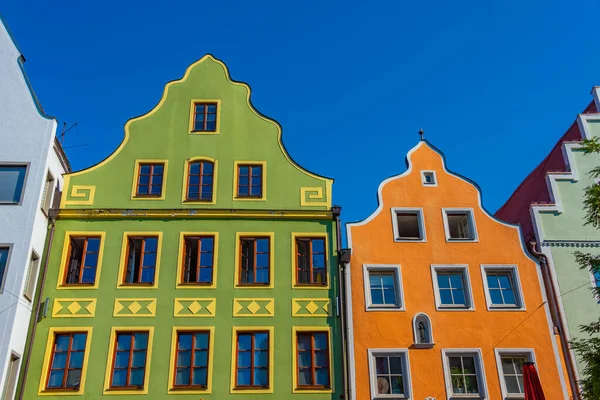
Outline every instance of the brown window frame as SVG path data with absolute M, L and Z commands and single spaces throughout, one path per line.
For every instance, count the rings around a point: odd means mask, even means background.
M 218 106 L 218 102 L 194 102 L 193 109 L 194 113 L 192 123 L 192 132 L 216 132 L 217 130 Z M 215 114 L 215 129 L 207 129 L 208 121 L 208 116 Z M 203 115 L 202 129 L 196 129 L 197 119 L 197 115 Z M 197 106 L 204 106 L 204 111 L 201 113 L 197 112 Z M 209 106 L 215 106 L 215 113 L 208 112 Z
M 81 379 L 83 374 L 85 359 L 85 353 L 87 349 L 88 332 L 82 331 L 75 331 L 73 332 L 56 332 L 54 335 L 51 353 L 50 353 L 48 369 L 45 380 L 45 389 L 50 391 L 73 390 L 78 389 L 81 384 Z M 69 346 L 67 352 L 58 352 L 58 354 L 65 353 L 67 354 L 64 368 L 52 368 L 55 356 L 57 354 L 56 350 L 57 340 L 59 336 L 69 336 Z M 60 387 L 49 387 L 50 380 L 50 376 L 53 371 L 59 371 L 62 370 L 64 374 L 62 384 Z M 78 385 L 72 387 L 70 386 L 66 386 L 69 372 L 73 370 L 80 370 L 80 381 Z M 72 353 L 79 353 L 79 352 L 83 353 L 82 368 L 69 368 L 69 365 Z M 85 335 L 85 346 L 83 350 L 72 350 L 73 344 L 73 336 L 77 334 L 81 334 Z
M 161 197 L 163 193 L 163 188 L 165 167 L 165 163 L 140 163 L 138 166 L 136 186 L 136 197 Z M 159 186 L 152 184 L 154 176 L 161 176 L 160 190 L 160 194 L 152 194 L 152 186 Z M 142 167 L 146 166 L 150 166 L 150 170 L 149 174 L 142 174 Z M 156 166 L 162 166 L 162 173 L 158 174 L 154 174 L 154 170 Z M 148 184 L 141 184 L 140 180 L 142 176 L 148 176 Z M 140 194 L 140 187 L 147 187 L 148 193 L 144 194 Z
M 210 357 L 211 335 L 209 330 L 178 330 L 176 333 L 175 358 L 174 363 L 173 388 L 180 389 L 184 388 L 195 389 L 207 389 L 209 381 Z M 196 351 L 202 351 L 206 351 L 207 356 L 206 365 L 206 384 L 202 385 L 195 385 L 191 384 L 187 385 L 177 385 L 177 373 L 178 369 L 184 369 L 189 368 L 190 372 L 189 379 L 191 383 L 193 380 L 194 369 L 199 369 L 205 367 L 194 367 L 194 355 Z M 180 334 L 192 334 L 192 346 L 190 350 L 190 367 L 178 367 L 179 349 L 179 342 Z M 208 338 L 207 344 L 208 348 L 196 348 L 196 334 L 207 334 Z
M 182 263 L 182 275 L 180 278 L 180 284 L 187 285 L 200 285 L 204 286 L 213 284 L 214 280 L 215 258 L 215 245 L 216 239 L 214 235 L 202 235 L 198 236 L 186 235 L 184 238 L 184 247 Z M 196 281 L 191 281 L 188 276 L 186 280 L 186 274 L 189 275 L 192 267 L 187 265 L 188 261 L 188 241 L 195 240 L 198 242 L 197 247 L 197 260 L 195 268 L 196 270 Z M 211 267 L 201 266 L 201 255 L 210 252 L 202 252 L 202 239 L 212 239 L 213 243 L 211 260 Z M 200 273 L 202 268 L 211 269 L 211 278 L 210 282 L 199 282 Z
M 257 236 L 255 237 L 243 236 L 239 238 L 239 260 L 238 283 L 239 286 L 269 286 L 271 283 L 271 267 L 272 269 L 271 260 L 271 237 L 267 236 Z M 252 241 L 254 250 L 253 253 L 253 263 L 252 267 L 253 273 L 253 282 L 243 282 L 244 265 L 243 242 L 246 241 Z M 257 272 L 256 262 L 258 254 L 267 254 L 268 264 L 266 269 L 268 278 L 267 282 L 256 282 Z M 268 253 L 257 251 L 257 240 L 263 240 L 263 239 L 267 240 L 268 249 Z
M 298 237 L 295 239 L 296 265 L 296 271 L 295 275 L 296 285 L 301 286 L 327 286 L 328 284 L 327 247 L 326 249 L 327 242 L 325 237 Z M 319 255 L 323 254 L 324 261 L 323 274 L 324 278 L 323 282 L 314 282 L 313 256 L 316 254 Z M 299 282 L 300 273 L 300 257 L 308 257 L 308 266 L 309 282 Z M 323 253 L 317 253 L 313 252 L 313 240 L 323 240 Z M 307 255 L 301 255 L 299 243 L 302 241 L 308 242 Z
M 135 235 L 127 237 L 127 246 L 124 263 L 125 262 L 122 280 L 122 285 L 129 285 L 133 286 L 140 285 L 153 285 L 156 281 L 156 276 L 158 259 L 159 245 L 159 237 L 155 235 L 143 236 Z M 131 249 L 131 240 L 142 239 L 142 247 L 140 251 L 141 256 L 134 266 L 138 271 L 138 277 L 137 281 L 127 282 L 128 273 L 129 257 Z M 141 281 L 143 274 L 143 269 L 153 268 L 154 272 L 153 277 L 151 282 L 145 282 Z M 145 252 L 146 239 L 156 239 L 156 252 Z M 143 266 L 143 262 L 145 254 L 155 254 L 155 261 L 154 266 Z M 135 274 L 133 274 L 134 278 Z
M 331 389 L 331 362 L 330 364 L 331 356 L 330 351 L 331 351 L 329 342 L 330 336 L 328 331 L 297 331 L 296 334 L 296 372 L 296 383 L 298 389 Z M 326 334 L 326 339 L 327 347 L 325 350 L 327 354 L 328 385 L 317 385 L 313 383 L 316 382 L 316 370 L 324 367 L 317 368 L 315 365 L 316 351 L 321 351 L 324 349 L 315 349 L 315 340 L 314 338 L 315 334 Z M 299 344 L 300 342 L 299 337 L 302 335 L 310 335 L 311 345 L 310 351 L 311 353 L 311 365 L 310 369 L 311 373 L 312 384 L 308 385 L 304 384 L 300 384 L 300 353 Z M 306 353 L 306 350 L 302 351 Z M 307 369 L 305 366 L 303 369 Z
M 143 386 L 146 381 L 147 368 L 148 362 L 148 348 L 150 344 L 150 331 L 117 331 L 115 335 L 115 339 L 110 373 L 109 382 L 109 389 L 143 389 Z M 118 352 L 129 352 L 129 355 L 127 368 L 116 368 L 118 370 L 127 369 L 126 385 L 122 386 L 115 386 L 113 383 L 115 369 L 116 357 Z M 145 352 L 144 367 L 132 367 L 133 361 L 134 348 L 135 334 L 146 334 L 146 348 L 143 350 L 136 350 Z M 143 369 L 144 371 L 143 381 L 142 385 L 133 385 L 129 383 L 131 378 L 131 371 L 134 369 Z M 123 334 L 131 336 L 130 346 L 130 350 L 117 351 L 118 347 L 119 335 Z
M 235 362 L 234 366 L 235 370 L 235 378 L 234 385 L 235 389 L 257 389 L 257 390 L 269 388 L 271 384 L 270 368 L 271 368 L 270 362 L 271 348 L 271 331 L 258 330 L 256 331 L 236 331 L 236 345 Z M 266 385 L 256 385 L 252 384 L 248 385 L 238 385 L 238 369 L 240 369 L 238 362 L 240 350 L 239 349 L 239 335 L 252 335 L 251 350 L 243 350 L 243 352 L 250 352 L 250 373 L 251 383 L 254 382 L 254 372 L 256 368 L 265 369 L 261 367 L 255 367 L 255 359 L 254 355 L 255 349 L 255 334 L 267 334 L 267 365 L 266 369 L 267 373 L 267 381 Z M 243 367 L 243 369 L 247 369 L 249 367 Z
M 264 198 L 264 164 L 237 164 L 236 198 Z M 253 185 L 252 176 L 252 170 L 259 167 L 260 171 L 259 185 L 260 189 L 260 195 L 252 195 L 252 187 L 257 185 Z M 248 185 L 240 185 L 240 177 L 248 177 Z M 248 190 L 248 194 L 240 194 L 240 188 L 245 186 Z M 241 168 L 245 168 L 244 167 L 248 168 L 248 175 L 241 175 Z
M 196 160 L 188 163 L 188 173 L 186 191 L 186 201 L 208 202 L 212 202 L 214 197 L 214 190 L 215 188 L 214 183 L 215 163 L 211 161 L 205 160 Z M 202 195 L 202 188 L 205 186 L 210 186 L 211 190 L 210 197 L 209 199 L 204 199 Z M 190 198 L 190 187 L 194 186 L 198 187 L 198 198 Z M 204 173 L 205 164 L 210 164 L 212 167 L 212 173 L 208 174 Z M 192 174 L 192 166 L 195 164 L 199 164 L 199 174 Z M 199 176 L 198 184 L 191 184 L 190 181 L 192 176 Z M 205 177 L 212 177 L 212 183 L 203 183 Z
M 85 286 L 94 285 L 97 279 L 98 265 L 100 260 L 100 256 L 102 243 L 102 236 L 69 236 L 69 247 L 66 260 L 65 271 L 63 279 L 63 285 L 73 286 L 78 285 Z M 70 264 L 73 251 L 73 241 L 77 239 L 83 239 L 84 243 L 82 251 L 81 262 L 78 273 L 77 282 L 69 282 L 69 278 L 71 271 Z M 86 258 L 88 254 L 97 254 L 98 256 L 95 267 L 94 281 L 90 282 L 83 282 L 82 280 L 86 268 L 92 268 L 90 267 L 85 267 Z M 98 252 L 87 252 L 88 242 L 91 239 L 98 239 Z

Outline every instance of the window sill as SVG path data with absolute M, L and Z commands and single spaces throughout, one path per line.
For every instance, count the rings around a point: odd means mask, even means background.
M 488 307 L 488 311 L 526 311 L 526 310 L 523 306 L 497 305 L 489 304 Z
M 264 196 L 239 196 L 239 195 L 234 197 L 234 200 L 264 200 Z
M 64 283 L 59 286 L 62 287 L 67 288 L 72 287 L 93 287 L 95 283 L 96 282 L 92 282 L 90 283 Z
M 458 238 L 451 238 L 447 237 L 446 240 L 448 242 L 459 243 L 463 242 L 467 243 L 474 242 L 478 242 L 478 239 L 476 238 L 464 238 L 466 239 Z M 474 397 L 477 398 L 479 397 Z
M 397 305 L 388 305 L 390 306 L 382 305 L 368 305 L 366 309 L 366 311 L 399 311 L 403 312 L 405 311 L 405 307 Z
M 243 283 L 236 283 L 235 288 L 272 288 L 271 284 L 269 283 L 251 283 L 247 284 Z
M 479 394 L 451 394 L 449 398 L 452 400 L 455 399 L 483 399 L 487 398 L 483 395 Z
M 426 242 L 425 238 L 411 238 L 398 237 L 394 238 L 394 241 L 398 243 L 426 243 Z
M 434 347 L 435 345 L 435 343 L 415 343 L 411 346 L 414 348 L 419 349 L 430 349 Z
M 162 193 L 161 194 L 155 195 L 136 195 L 132 197 L 135 199 L 163 199 L 162 196 L 163 196 Z
M 438 305 L 436 308 L 437 311 L 475 311 L 474 307 L 467 306 L 451 307 L 453 306 Z
M 212 198 L 210 199 L 186 199 L 182 202 L 185 204 L 189 203 L 191 204 L 200 203 L 204 203 L 208 204 L 213 203 L 213 199 Z
M 190 134 L 217 134 L 220 133 L 216 130 L 192 130 L 191 129 Z
M 203 392 L 207 391 L 207 386 L 178 386 L 176 387 L 171 387 L 169 388 L 169 392 L 181 392 L 186 391 L 184 392 L 192 391 Z
M 214 285 L 214 283 L 212 282 L 180 282 L 179 281 L 178 286 L 193 287 L 209 287 Z
M 301 288 L 299 289 L 306 288 L 310 288 L 327 289 L 329 288 L 329 284 L 327 283 L 295 283 L 294 286 L 294 288 Z

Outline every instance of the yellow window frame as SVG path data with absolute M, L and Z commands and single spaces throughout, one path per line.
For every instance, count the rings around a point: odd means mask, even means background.
M 87 290 L 98 289 L 100 280 L 106 233 L 105 231 L 66 231 L 64 239 L 59 271 L 56 288 L 58 290 Z M 93 285 L 70 285 L 64 284 L 66 269 L 67 259 L 69 252 L 70 241 L 71 237 L 100 237 L 100 244 L 95 280 Z
M 266 289 L 274 287 L 274 273 L 275 267 L 274 262 L 275 258 L 274 253 L 275 246 L 274 245 L 274 232 L 236 232 L 236 237 L 235 256 L 234 261 L 235 265 L 234 270 L 234 287 L 237 289 Z M 240 250 L 241 243 L 240 240 L 243 237 L 269 237 L 269 285 L 241 285 L 239 281 L 241 267 Z
M 123 237 L 122 242 L 118 276 L 117 281 L 117 289 L 131 289 L 135 290 L 142 289 L 157 289 L 158 287 L 161 257 L 162 247 L 163 232 L 157 231 L 128 231 L 123 233 Z M 123 280 L 127 258 L 127 252 L 128 244 L 127 240 L 129 236 L 138 237 L 158 236 L 157 246 L 155 272 L 154 281 L 152 285 L 137 285 L 123 284 Z
M 292 391 L 294 394 L 299 393 L 332 393 L 335 386 L 334 379 L 332 337 L 330 327 L 324 326 L 292 326 L 292 358 L 293 362 L 292 364 L 293 384 Z M 325 389 L 303 389 L 298 387 L 297 354 L 297 334 L 304 332 L 328 332 L 329 368 L 330 387 Z
M 38 395 L 43 396 L 68 396 L 75 395 L 82 396 L 85 392 L 85 385 L 90 352 L 93 327 L 70 326 L 68 327 L 50 327 L 49 329 L 39 384 Z M 79 388 L 78 390 L 70 389 L 46 389 L 46 386 L 48 378 L 48 372 L 50 368 L 51 359 L 55 337 L 59 333 L 83 332 L 87 333 L 84 357 Z
M 148 200 L 152 201 L 157 200 L 164 200 L 166 196 L 167 183 L 168 171 L 168 159 L 136 159 L 132 186 L 131 196 L 131 200 Z M 139 176 L 140 164 L 163 164 L 163 178 L 161 190 L 161 196 L 151 196 L 143 195 L 139 196 L 136 194 L 137 190 L 137 184 Z
M 331 282 L 330 265 L 329 238 L 327 233 L 321 232 L 292 232 L 291 237 L 291 253 L 292 261 L 291 259 L 292 271 L 292 289 L 309 289 L 311 290 L 316 289 L 323 289 L 327 290 L 330 289 Z M 326 285 L 306 284 L 297 284 L 297 258 L 296 239 L 298 238 L 323 238 L 325 241 L 325 264 L 327 284 Z
M 168 387 L 168 394 L 212 394 L 213 359 L 215 343 L 214 326 L 174 326 L 172 329 L 171 348 L 169 368 Z M 193 389 L 177 388 L 174 386 L 175 370 L 175 364 L 177 348 L 177 334 L 181 331 L 209 331 L 209 345 L 207 367 L 207 385 L 205 389 Z
M 189 135 L 218 135 L 220 132 L 221 103 L 221 99 L 192 99 L 190 104 L 189 127 Z M 195 105 L 198 103 L 215 103 L 217 106 L 215 131 L 198 131 L 194 130 Z
M 204 289 L 215 289 L 217 286 L 218 259 L 219 239 L 219 232 L 180 232 L 178 256 L 177 269 L 176 288 L 181 289 L 193 289 L 197 290 L 201 288 Z M 213 261 L 213 279 L 212 284 L 209 285 L 189 283 L 183 283 L 182 280 L 184 264 L 185 243 L 185 239 L 188 235 L 193 237 L 200 236 L 214 236 Z
M 234 170 L 233 189 L 233 193 L 232 193 L 234 201 L 267 201 L 267 161 L 234 161 Z M 238 178 L 238 165 L 258 165 L 262 166 L 262 190 L 261 197 L 238 197 L 237 194 Z
M 198 157 L 194 157 L 189 159 L 184 162 L 184 170 L 182 190 L 182 204 L 199 204 L 212 205 L 216 204 L 217 192 L 218 160 L 205 156 L 200 156 Z M 212 199 L 211 201 L 189 200 L 187 198 L 187 188 L 189 173 L 189 164 L 198 161 L 209 161 L 213 163 L 213 178 Z
M 233 394 L 260 394 L 273 393 L 274 389 L 274 370 L 275 366 L 274 359 L 274 326 L 234 326 L 232 330 L 232 351 L 230 393 Z M 237 334 L 240 332 L 254 332 L 257 331 L 269 331 L 269 387 L 265 389 L 236 389 L 236 372 L 237 350 Z
M 152 326 L 113 326 L 111 329 L 110 339 L 105 374 L 105 379 L 103 393 L 105 395 L 137 395 L 148 394 L 149 390 L 149 380 L 151 368 L 154 327 Z M 111 389 L 110 386 L 112 369 L 113 357 L 115 351 L 117 332 L 148 332 L 148 344 L 146 356 L 146 362 L 143 389 L 136 390 L 134 389 Z

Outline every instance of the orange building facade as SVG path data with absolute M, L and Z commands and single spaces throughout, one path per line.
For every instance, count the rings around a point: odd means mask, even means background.
M 345 283 L 349 291 L 346 302 L 349 328 L 348 343 L 350 382 L 351 400 L 382 399 L 500 399 L 523 398 L 522 363 L 534 362 L 548 400 L 569 398 L 557 338 L 554 333 L 539 265 L 527 254 L 518 228 L 497 220 L 482 207 L 480 189 L 472 182 L 446 169 L 443 155 L 426 141 L 421 141 L 407 155 L 408 170 L 381 183 L 378 192 L 379 208 L 364 221 L 347 225 L 348 244 L 351 250 L 350 262 L 344 269 Z

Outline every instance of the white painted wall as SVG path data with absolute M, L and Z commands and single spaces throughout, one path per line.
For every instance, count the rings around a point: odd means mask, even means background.
M 23 201 L 20 205 L 0 205 L 0 244 L 10 244 L 12 248 L 5 275 L 4 289 L 0 291 L 0 397 L 5 387 L 9 362 L 12 353 L 23 355 L 33 304 L 23 296 L 26 276 L 30 258 L 33 251 L 40 257 L 40 271 L 42 267 L 42 258 L 48 226 L 48 218 L 41 209 L 43 190 L 48 172 L 55 178 L 54 184 L 62 188 L 62 175 L 65 171 L 54 148 L 57 123 L 55 119 L 43 115 L 37 106 L 36 101 L 20 65 L 20 51 L 16 46 L 3 20 L 0 17 L 0 164 L 4 162 L 17 162 L 30 163 L 26 177 Z M 13 394 L 6 392 L 5 399 L 12 399 Z M 47 195 L 53 196 L 54 189 Z

